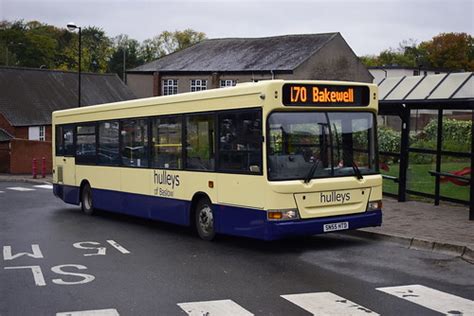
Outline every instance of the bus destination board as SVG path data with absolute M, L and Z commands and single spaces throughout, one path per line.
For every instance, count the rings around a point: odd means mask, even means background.
M 330 85 L 308 84 L 285 84 L 283 87 L 283 104 L 287 106 L 367 106 L 369 103 L 369 87 L 365 86 Z

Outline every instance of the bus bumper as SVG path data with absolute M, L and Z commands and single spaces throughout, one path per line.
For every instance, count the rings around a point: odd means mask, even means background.
M 382 222 L 382 214 L 381 210 L 372 211 L 348 215 L 322 218 L 300 220 L 296 221 L 287 221 L 283 222 L 267 221 L 264 237 L 265 240 L 274 240 L 294 236 L 312 235 L 326 233 L 324 230 L 324 225 L 328 224 L 346 222 L 348 223 L 348 228 L 343 230 L 351 230 L 366 227 L 381 226 Z

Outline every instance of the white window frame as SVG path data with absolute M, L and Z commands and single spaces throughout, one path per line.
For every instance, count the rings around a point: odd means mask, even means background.
M 171 95 L 178 94 L 178 80 L 176 79 L 163 79 L 162 82 L 162 95 Z
M 46 139 L 46 131 L 45 126 L 39 126 L 39 140 L 41 141 L 45 141 Z
M 207 80 L 201 79 L 193 79 L 191 80 L 190 81 L 190 91 L 193 92 L 198 91 L 202 91 L 207 90 Z
M 231 87 L 236 85 L 237 84 L 237 80 L 227 79 L 225 80 L 220 80 L 220 88 Z

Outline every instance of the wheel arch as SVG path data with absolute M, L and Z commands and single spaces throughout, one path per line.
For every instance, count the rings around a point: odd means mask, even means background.
M 194 223 L 196 208 L 198 202 L 202 199 L 207 199 L 213 204 L 211 199 L 207 193 L 200 191 L 194 194 L 191 200 L 190 206 L 189 209 L 189 218 L 188 216 L 189 224 L 191 227 L 195 227 Z
M 78 200 L 80 205 L 82 197 L 83 189 L 87 183 L 91 188 L 92 188 L 89 181 L 87 179 L 83 179 L 80 184 L 79 195 Z

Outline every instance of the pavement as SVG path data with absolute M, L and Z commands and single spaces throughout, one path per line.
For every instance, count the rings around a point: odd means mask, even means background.
M 397 242 L 408 248 L 449 254 L 461 257 L 470 263 L 474 263 L 474 221 L 469 221 L 469 207 L 450 203 L 442 203 L 438 206 L 434 206 L 433 202 L 409 201 L 401 203 L 392 198 L 384 197 L 383 204 L 383 223 L 381 227 L 374 227 L 361 229 L 350 233 L 352 234 L 375 239 L 383 239 Z
M 438 206 L 428 202 L 416 201 L 409 201 L 401 203 L 392 198 L 384 197 L 383 204 L 383 223 L 381 227 L 373 227 L 347 232 L 347 234 L 373 239 L 384 240 L 395 242 L 407 248 L 419 250 L 443 253 L 460 257 L 469 262 L 474 264 L 474 221 L 469 221 L 469 207 L 448 203 L 442 203 Z M 44 178 L 33 179 L 31 175 L 18 175 L 0 174 L 0 182 L 5 181 L 25 182 L 37 184 L 52 183 L 52 175 L 48 175 Z

